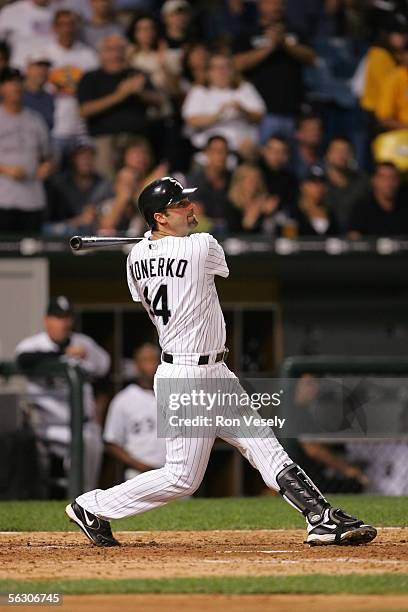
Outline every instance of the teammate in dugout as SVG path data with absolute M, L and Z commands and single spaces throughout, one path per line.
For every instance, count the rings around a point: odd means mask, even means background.
M 155 390 L 160 380 L 192 380 L 205 382 L 213 379 L 238 381 L 225 363 L 225 325 L 215 286 L 215 275 L 227 277 L 229 273 L 223 249 L 211 235 L 204 233 L 190 233 L 198 224 L 189 197 L 196 189 L 186 189 L 173 177 L 164 177 L 148 185 L 139 196 L 138 206 L 151 229 L 129 254 L 127 262 L 128 285 L 134 301 L 142 302 L 157 330 L 163 357 L 155 375 Z M 65 508 L 68 517 L 80 527 L 92 543 L 101 546 L 114 546 L 120 544 L 112 535 L 110 520 L 134 515 L 163 505 L 171 500 L 193 494 L 201 484 L 215 438 L 220 437 L 236 447 L 260 472 L 267 486 L 279 492 L 287 502 L 304 515 L 307 527 L 307 544 L 358 544 L 371 542 L 378 534 L 375 528 L 339 509 L 334 509 L 300 467 L 292 462 L 269 427 L 259 428 L 254 436 L 242 437 L 232 428 L 225 427 L 213 432 L 215 436 L 185 437 L 176 432 L 166 439 L 166 464 L 162 468 L 143 473 L 130 480 L 106 490 L 97 489 L 81 495 Z

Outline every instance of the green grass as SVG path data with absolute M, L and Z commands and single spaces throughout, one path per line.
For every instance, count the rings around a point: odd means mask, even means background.
M 222 577 L 166 578 L 161 579 L 91 580 L 25 581 L 0 580 L 0 592 L 31 592 L 44 593 L 61 592 L 65 594 L 91 594 L 102 593 L 106 594 L 143 593 L 192 593 L 259 594 L 263 593 L 300 594 L 337 594 L 341 593 L 356 594 L 408 594 L 408 574 L 328 575 L 314 574 L 312 575 L 272 576 L 249 577 L 245 576 Z
M 166 506 L 143 514 L 114 522 L 114 530 L 191 530 L 300 528 L 305 525 L 302 516 L 278 497 L 260 497 L 256 498 L 194 499 L 170 503 Z M 37 501 L 17 502 L 2 501 L 0 505 L 0 531 L 67 531 L 75 529 L 68 521 L 64 512 L 65 502 L 45 502 Z M 333 505 L 342 507 L 352 514 L 356 515 L 377 526 L 408 526 L 408 497 L 346 496 L 333 496 L 329 498 Z

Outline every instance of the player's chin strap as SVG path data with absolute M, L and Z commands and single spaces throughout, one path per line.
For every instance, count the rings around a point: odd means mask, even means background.
M 325 510 L 331 506 L 322 494 L 299 466 L 293 463 L 280 471 L 276 478 L 278 484 L 280 488 L 279 492 L 286 501 L 302 513 L 310 524 L 316 525 L 323 520 Z

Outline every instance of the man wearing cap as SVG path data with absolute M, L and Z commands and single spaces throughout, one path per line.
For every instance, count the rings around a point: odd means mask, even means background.
M 54 122 L 54 97 L 45 87 L 48 80 L 51 62 L 44 52 L 34 52 L 28 59 L 26 68 L 24 86 L 23 105 L 37 112 L 41 115 L 51 132 Z
M 24 339 L 16 346 L 16 356 L 19 367 L 29 376 L 31 369 L 38 364 L 58 360 L 72 360 L 77 363 L 91 376 L 102 377 L 108 372 L 110 365 L 109 355 L 88 336 L 73 332 L 74 317 L 72 303 L 64 296 L 58 296 L 50 300 L 44 320 L 45 331 Z M 69 466 L 70 424 L 70 408 L 67 396 L 68 391 L 66 381 L 57 377 L 47 377 L 47 379 L 29 379 L 28 391 L 33 403 L 33 425 L 38 437 L 44 444 L 48 453 L 63 459 L 65 467 Z M 94 487 L 97 481 L 102 453 L 102 443 L 100 427 L 95 418 L 95 401 L 91 384 L 86 382 L 83 389 L 84 411 L 84 422 L 83 429 L 85 458 L 84 465 L 84 485 L 87 490 Z
M 187 0 L 167 0 L 163 5 L 161 11 L 161 16 L 164 23 L 165 29 L 164 37 L 167 43 L 170 48 L 179 48 L 188 41 L 189 29 L 191 22 L 191 6 Z
M 0 107 L 0 226 L 3 232 L 26 233 L 38 232 L 41 227 L 45 202 L 45 194 L 42 181 L 50 171 L 50 161 L 51 153 L 48 129 L 40 115 L 23 106 L 23 76 L 17 69 L 6 68 L 0 74 L 0 93 L 2 100 Z

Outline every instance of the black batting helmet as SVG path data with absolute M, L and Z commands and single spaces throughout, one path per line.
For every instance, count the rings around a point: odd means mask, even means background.
M 197 188 L 184 188 L 179 181 L 172 177 L 164 177 L 151 183 L 144 188 L 138 199 L 138 206 L 142 215 L 151 228 L 154 224 L 154 213 L 164 211 L 170 204 L 174 204 L 186 198 L 191 194 L 195 192 Z

